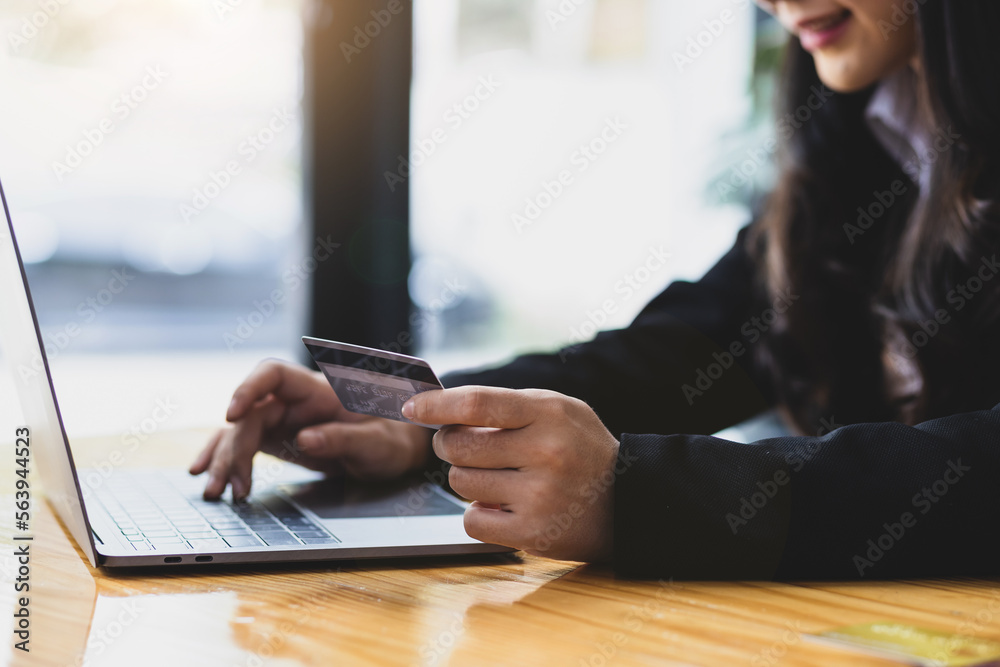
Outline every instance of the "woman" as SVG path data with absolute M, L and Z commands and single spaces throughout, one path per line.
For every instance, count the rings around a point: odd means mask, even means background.
M 1000 278 L 997 197 L 1000 186 L 1000 47 L 1000 5 L 990 0 L 779 0 L 763 3 L 793 35 L 787 53 L 782 117 L 800 119 L 785 127 L 779 184 L 758 219 L 739 235 L 735 246 L 699 283 L 672 283 L 625 330 L 602 332 L 594 340 L 557 354 L 523 356 L 498 369 L 449 376 L 446 391 L 420 394 L 404 407 L 404 415 L 421 422 L 451 424 L 434 434 L 418 427 L 345 413 L 321 376 L 291 365 L 265 362 L 237 389 L 227 415 L 234 427 L 217 435 L 192 467 L 192 473 L 211 471 L 205 495 L 216 498 L 230 482 L 237 497 L 248 493 L 250 459 L 257 449 L 277 452 L 283 439 L 295 437 L 304 465 L 323 470 L 339 464 L 358 477 L 386 477 L 448 461 L 451 488 L 473 502 L 464 519 L 470 536 L 555 558 L 611 562 L 624 575 L 700 578 L 845 578 L 994 573 L 993 551 L 1000 537 Z M 801 434 L 742 445 L 699 434 L 711 433 L 776 405 Z

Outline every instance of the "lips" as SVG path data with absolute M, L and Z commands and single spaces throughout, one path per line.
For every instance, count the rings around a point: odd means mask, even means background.
M 825 32 L 837 26 L 849 18 L 851 14 L 850 10 L 845 9 L 840 11 L 816 18 L 801 21 L 796 25 L 800 31 L 813 32 Z
M 801 44 L 806 50 L 811 51 L 821 49 L 834 43 L 842 37 L 850 24 L 852 13 L 847 9 L 799 21 L 796 26 Z

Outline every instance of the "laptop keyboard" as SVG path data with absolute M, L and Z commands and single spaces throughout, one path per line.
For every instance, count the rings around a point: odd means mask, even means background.
M 193 549 L 199 551 L 246 547 L 316 545 L 338 543 L 338 539 L 281 497 L 271 494 L 237 503 L 225 501 L 205 501 L 200 497 L 204 480 L 191 478 L 175 485 L 159 474 L 135 474 L 106 480 L 94 493 L 118 527 L 125 539 L 137 551 Z

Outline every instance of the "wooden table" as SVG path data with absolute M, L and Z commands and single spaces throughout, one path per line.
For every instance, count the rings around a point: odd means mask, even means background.
M 9 632 L 0 651 L 0 663 L 39 665 L 289 666 L 294 665 L 561 665 L 599 667 L 612 664 L 741 665 L 889 665 L 893 663 L 805 641 L 803 634 L 850 624 L 887 619 L 1000 640 L 1000 582 L 991 580 L 937 580 L 851 583 L 683 582 L 642 582 L 616 579 L 609 569 L 547 560 L 520 554 L 462 559 L 360 561 L 343 563 L 122 572 L 92 569 L 45 504 L 36 503 L 32 591 L 32 652 L 27 656 L 12 649 Z M 129 456 L 124 465 L 183 465 L 206 439 L 205 431 L 155 435 Z M 2 545 L 0 607 L 6 619 L 13 607 L 11 530 L 5 517 L 0 528 Z M 78 464 L 99 461 L 121 445 L 118 437 L 74 443 Z M 13 476 L 5 465 L 0 476 L 0 502 L 11 508 Z

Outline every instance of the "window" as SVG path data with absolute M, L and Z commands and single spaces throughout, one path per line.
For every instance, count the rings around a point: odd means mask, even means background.
M 711 186 L 720 170 L 721 156 L 752 114 L 750 88 L 757 11 L 752 3 L 739 0 L 692 2 L 652 0 L 415 0 L 414 57 L 410 166 L 414 262 L 409 291 L 419 309 L 420 352 L 445 369 L 474 364 L 528 350 L 551 348 L 590 338 L 599 329 L 623 326 L 672 279 L 697 279 L 728 247 L 749 213 L 739 197 L 717 198 Z
M 260 357 L 274 353 L 297 359 L 310 271 L 301 192 L 302 19 L 299 0 L 100 0 L 6 0 L 0 8 L 0 169 L 27 266 L 34 296 L 68 423 L 78 432 L 101 432 L 143 424 L 158 400 L 180 405 L 168 427 L 219 422 L 232 389 Z
M 301 313 L 286 304 L 265 304 L 275 287 L 290 292 L 295 281 L 281 278 L 296 266 L 302 222 L 300 175 L 301 20 L 296 0 L 233 3 L 172 0 L 109 0 L 101 2 L 10 0 L 0 10 L 6 52 L 0 62 L 0 164 L 21 244 L 29 262 L 41 322 L 50 330 L 76 321 L 83 325 L 66 349 L 85 352 L 186 348 L 222 350 L 290 346 Z

